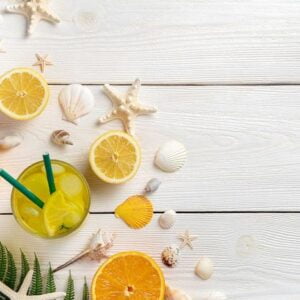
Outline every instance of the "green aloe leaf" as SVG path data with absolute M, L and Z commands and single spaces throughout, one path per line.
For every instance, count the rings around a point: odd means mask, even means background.
M 89 290 L 86 278 L 85 276 L 85 283 L 84 281 L 83 291 L 82 300 L 89 300 Z
M 15 288 L 17 271 L 16 269 L 16 265 L 13 257 L 10 251 L 6 248 L 7 256 L 7 269 L 4 280 L 3 281 L 7 286 L 14 290 Z
M 49 262 L 48 274 L 47 272 L 46 289 L 46 293 L 52 293 L 56 291 L 56 287 L 54 277 L 53 271 L 50 263 Z
M 19 290 L 26 276 L 29 271 L 30 267 L 29 266 L 28 260 L 26 256 L 23 252 L 24 251 L 20 250 L 21 254 L 21 271 L 20 278 L 18 286 L 18 290 Z
M 64 299 L 65 300 L 74 300 L 75 298 L 74 281 L 72 277 L 71 272 L 69 272 L 69 275 L 67 285 L 66 295 Z
M 41 295 L 43 291 L 43 286 L 41 273 L 40 264 L 36 254 L 35 255 L 34 264 L 32 281 L 29 294 L 32 295 Z

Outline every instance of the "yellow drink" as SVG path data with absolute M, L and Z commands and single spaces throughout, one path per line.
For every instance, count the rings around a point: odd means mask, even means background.
M 43 209 L 40 208 L 20 192 L 14 188 L 12 192 L 11 199 L 12 210 L 17 221 L 25 230 L 42 237 L 49 238 L 55 238 L 67 235 L 75 230 L 81 225 L 88 214 L 90 205 L 90 193 L 88 184 L 82 174 L 69 164 L 56 160 L 52 160 L 52 165 L 56 188 L 57 191 L 50 196 L 46 173 L 43 162 L 38 162 L 30 166 L 19 176 L 18 181 L 21 183 L 42 200 L 45 204 Z

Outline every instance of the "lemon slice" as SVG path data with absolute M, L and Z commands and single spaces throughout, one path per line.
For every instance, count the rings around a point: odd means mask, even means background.
M 69 201 L 67 201 L 61 192 L 57 191 L 49 197 L 42 211 L 43 211 L 44 222 L 47 232 L 50 237 L 56 236 L 66 231 L 74 228 L 78 226 L 81 222 L 84 217 L 84 213 L 82 209 L 75 204 Z
M 48 85 L 44 78 L 35 70 L 28 68 L 17 68 L 9 71 L 0 77 L 0 109 L 3 113 L 12 118 L 18 120 L 27 120 L 32 119 L 40 114 L 45 108 L 48 102 L 49 94 L 49 90 Z
M 91 147 L 89 157 L 91 167 L 97 176 L 105 182 L 115 184 L 124 183 L 133 177 L 136 173 L 140 165 L 141 159 L 141 151 L 137 142 L 133 137 L 122 131 L 109 131 L 98 138 Z

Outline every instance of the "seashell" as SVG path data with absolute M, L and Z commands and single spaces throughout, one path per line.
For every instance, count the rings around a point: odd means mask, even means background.
M 156 191 L 156 189 L 157 191 L 160 185 L 161 185 L 161 181 L 160 181 L 156 178 L 152 178 L 147 184 L 144 190 L 145 193 L 152 193 Z
M 169 210 L 165 212 L 159 217 L 159 224 L 161 228 L 166 229 L 170 229 L 174 224 L 176 220 L 176 212 L 173 210 Z
M 227 298 L 227 297 L 224 293 L 217 291 L 212 291 L 207 293 L 206 293 L 204 297 L 204 300 L 226 300 Z
M 115 211 L 115 216 L 122 219 L 128 226 L 135 229 L 139 229 L 144 227 L 149 224 L 153 216 L 153 207 L 151 201 L 142 195 L 136 195 L 130 197 L 117 207 Z
M 184 145 L 179 142 L 174 140 L 170 140 L 164 144 L 160 147 L 156 154 L 155 161 L 155 165 L 163 171 L 168 172 L 174 172 L 178 170 L 184 165 L 186 161 L 187 153 Z
M 70 134 L 64 130 L 57 130 L 52 133 L 51 138 L 52 142 L 58 145 L 73 145 L 73 141 L 72 143 L 69 138 L 70 138 Z
M 0 139 L 0 150 L 7 150 L 16 147 L 21 144 L 22 140 L 23 140 L 22 137 L 21 137 L 17 135 L 7 135 L 9 136 L 5 136 Z
M 73 84 L 67 86 L 62 89 L 59 95 L 59 102 L 64 114 L 64 119 L 72 123 L 77 124 L 77 119 L 87 114 L 91 111 L 94 106 L 94 97 L 92 93 L 88 88 L 83 86 L 79 84 Z
M 178 289 L 173 289 L 168 286 L 166 286 L 165 296 L 165 300 L 192 300 L 192 298 L 183 291 L 184 290 Z
M 180 249 L 176 245 L 173 245 L 166 247 L 163 251 L 161 255 L 162 261 L 165 265 L 172 268 L 176 266 L 178 262 L 180 254 Z
M 214 270 L 213 263 L 211 259 L 207 257 L 201 257 L 197 265 L 196 264 L 195 272 L 197 276 L 204 280 L 205 280 L 209 279 L 212 275 Z

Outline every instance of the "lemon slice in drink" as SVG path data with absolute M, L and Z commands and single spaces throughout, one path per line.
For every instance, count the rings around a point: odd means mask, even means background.
M 45 108 L 48 102 L 49 94 L 49 89 L 46 80 L 35 70 L 28 68 L 17 68 L 9 71 L 0 77 L 0 109 L 3 113 L 12 118 L 18 120 L 27 120 L 32 119 L 40 114 Z
M 115 184 L 124 183 L 133 177 L 136 173 L 140 165 L 141 159 L 141 151 L 137 142 L 133 137 L 122 131 L 109 131 L 98 138 L 91 147 L 89 157 L 91 167 L 97 176 L 105 182 Z
M 66 231 L 76 227 L 80 224 L 84 216 L 83 210 L 75 204 L 71 202 L 66 200 L 62 192 L 58 191 L 49 197 L 43 209 L 43 214 L 45 227 L 49 236 L 52 237 L 56 236 Z

